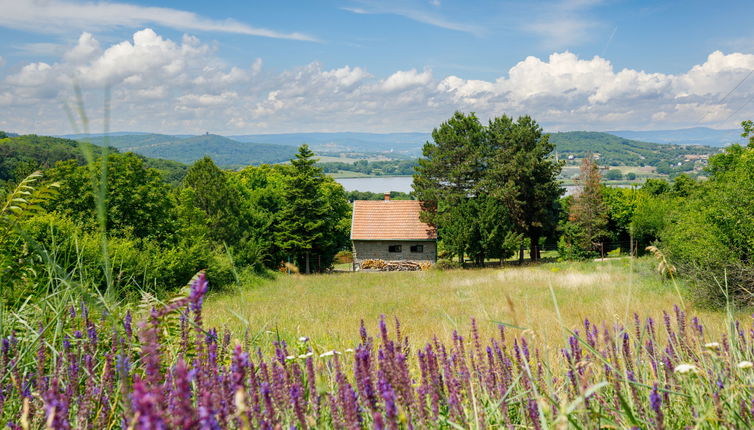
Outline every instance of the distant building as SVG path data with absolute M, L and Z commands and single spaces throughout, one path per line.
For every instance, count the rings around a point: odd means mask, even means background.
M 390 200 L 390 196 L 387 192 L 383 201 L 356 200 L 353 204 L 351 235 L 353 249 L 354 267 L 359 268 L 362 261 L 369 259 L 376 259 L 390 261 L 435 262 L 437 258 L 436 229 L 420 221 L 421 202 L 408 200 Z

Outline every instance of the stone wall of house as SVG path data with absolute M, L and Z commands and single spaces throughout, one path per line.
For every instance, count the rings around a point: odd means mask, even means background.
M 376 259 L 388 261 L 398 261 L 402 260 L 413 261 L 429 261 L 434 263 L 437 258 L 437 246 L 435 241 L 365 241 L 353 240 L 353 254 L 354 262 L 357 266 L 362 261 L 368 259 Z M 420 246 L 423 248 L 421 252 L 411 252 L 411 246 Z M 390 246 L 400 246 L 400 252 L 390 252 Z

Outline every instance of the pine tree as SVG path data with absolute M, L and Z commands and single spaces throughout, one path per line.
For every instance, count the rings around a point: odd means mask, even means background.
M 576 183 L 580 189 L 578 194 L 574 198 L 569 211 L 569 221 L 578 227 L 579 234 L 573 238 L 573 244 L 583 250 L 588 252 L 597 250 L 597 244 L 607 235 L 608 211 L 603 199 L 601 176 L 597 163 L 591 154 L 584 158 L 580 167 L 580 173 Z
M 305 265 L 305 273 L 311 273 L 311 263 L 312 251 L 317 249 L 326 239 L 328 206 L 322 191 L 324 176 L 322 169 L 315 166 L 316 160 L 313 153 L 307 145 L 301 145 L 295 157 L 291 160 L 292 168 L 291 175 L 286 182 L 284 193 L 284 206 L 279 215 L 278 234 L 278 241 L 282 250 L 294 256 L 296 262 L 300 265 L 302 258 Z

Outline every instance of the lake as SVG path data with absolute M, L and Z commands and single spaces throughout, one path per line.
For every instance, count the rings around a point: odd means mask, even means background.
M 412 187 L 413 177 L 409 176 L 384 176 L 382 177 L 344 178 L 335 179 L 348 191 L 364 191 L 376 193 L 383 193 L 393 191 L 408 193 L 412 191 Z M 566 189 L 565 195 L 570 195 L 575 191 L 576 187 L 572 185 L 563 187 Z

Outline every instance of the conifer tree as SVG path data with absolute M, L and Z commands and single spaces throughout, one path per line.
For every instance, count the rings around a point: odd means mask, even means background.
M 572 239 L 574 245 L 587 252 L 593 252 L 599 249 L 597 244 L 607 235 L 608 211 L 603 199 L 601 177 L 597 163 L 591 154 L 584 158 L 580 167 L 580 172 L 577 182 L 580 191 L 574 198 L 569 211 L 569 222 L 578 227 L 578 233 Z
M 324 174 L 321 168 L 315 166 L 316 160 L 313 153 L 307 145 L 301 145 L 295 157 L 291 160 L 292 168 L 291 176 L 286 181 L 284 192 L 284 206 L 279 215 L 278 234 L 278 241 L 282 250 L 293 256 L 299 265 L 302 261 L 305 266 L 305 273 L 311 273 L 311 266 L 312 252 L 326 239 L 325 234 L 327 228 L 326 221 L 328 213 L 328 206 L 322 191 L 322 185 L 324 181 Z

